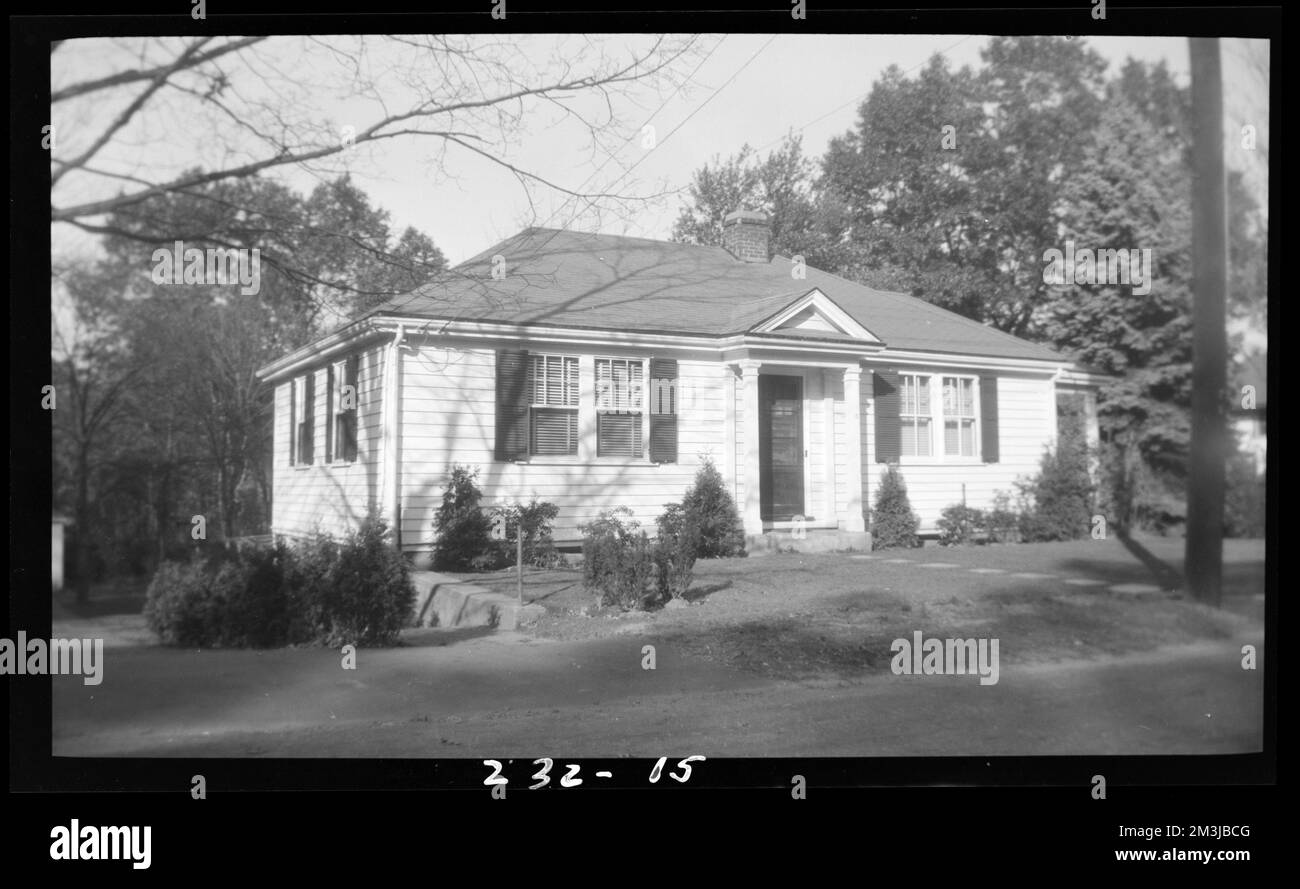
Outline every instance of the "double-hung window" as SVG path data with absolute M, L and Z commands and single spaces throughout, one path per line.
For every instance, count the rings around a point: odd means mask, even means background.
M 314 424 L 314 372 L 293 379 L 291 395 L 291 409 L 292 413 L 291 430 L 292 441 L 290 450 L 291 464 L 308 465 L 313 464 L 314 454 L 313 442 Z
M 328 387 L 326 437 L 326 462 L 350 462 L 356 459 L 357 387 L 357 361 L 355 355 L 330 364 L 328 375 Z
M 976 418 L 976 379 L 972 377 L 943 376 L 942 381 L 942 393 L 944 457 L 977 457 Z
M 930 392 L 931 377 L 927 375 L 905 374 L 900 376 L 900 403 L 899 412 L 900 434 L 900 454 L 904 457 L 928 457 L 932 455 L 932 410 Z
M 529 451 L 536 455 L 573 455 L 577 453 L 578 439 L 579 375 L 577 356 L 532 355 L 530 370 Z
M 643 454 L 642 418 L 643 402 L 644 362 L 639 359 L 596 358 L 594 364 L 597 423 L 597 456 L 640 458 Z
M 979 454 L 977 399 L 977 377 L 902 373 L 900 377 L 899 415 L 901 456 L 942 460 L 949 458 L 976 458 Z M 936 430 L 942 430 L 942 439 L 936 439 Z

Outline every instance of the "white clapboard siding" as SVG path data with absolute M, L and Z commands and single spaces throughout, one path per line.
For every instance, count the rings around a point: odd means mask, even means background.
M 402 538 L 404 550 L 429 550 L 435 534 L 433 523 L 452 465 L 463 464 L 477 469 L 485 506 L 535 498 L 552 502 L 560 508 L 553 530 L 554 538 L 563 542 L 580 539 L 579 526 L 594 520 L 600 511 L 618 506 L 630 507 L 636 520 L 652 533 L 665 504 L 681 499 L 704 456 L 722 463 L 724 379 L 719 361 L 679 359 L 678 463 L 655 466 L 645 462 L 590 461 L 582 463 L 538 457 L 523 464 L 495 462 L 495 353 L 493 349 L 420 345 L 404 354 L 401 447 Z M 575 346 L 555 349 L 560 354 L 608 355 L 610 350 L 582 351 Z M 588 423 L 591 411 L 581 411 L 579 416 Z M 581 435 L 595 434 L 584 426 Z
M 354 530 L 372 507 L 378 505 L 381 459 L 383 346 L 361 350 L 357 373 L 357 460 L 351 463 L 336 462 L 326 465 L 324 461 L 327 387 L 327 372 L 325 363 L 311 370 L 315 377 L 315 401 L 314 463 L 306 466 L 289 463 L 290 431 L 291 379 L 277 384 L 275 391 L 274 438 L 274 484 L 272 529 L 274 533 L 295 537 L 320 532 L 338 536 Z

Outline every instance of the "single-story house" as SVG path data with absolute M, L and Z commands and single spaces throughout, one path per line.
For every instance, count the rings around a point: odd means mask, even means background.
M 527 229 L 460 265 L 436 283 L 387 302 L 258 372 L 274 389 L 273 531 L 287 535 L 344 531 L 375 508 L 396 528 L 401 549 L 418 560 L 432 548 L 434 515 L 453 463 L 477 467 L 486 505 L 536 497 L 559 505 L 554 534 L 560 543 L 580 540 L 580 527 L 606 508 L 627 506 L 650 532 L 665 503 L 680 499 L 704 458 L 714 461 L 736 501 L 748 535 L 785 534 L 796 526 L 868 547 L 869 507 L 885 463 L 899 465 L 924 530 L 933 529 L 942 509 L 961 500 L 982 508 L 1020 476 L 1033 474 L 1057 434 L 1057 393 L 1080 392 L 1089 406 L 1094 438 L 1096 377 L 1062 355 L 903 294 L 883 292 L 770 253 L 767 218 L 742 210 L 726 217 L 724 246 L 701 246 L 543 228 Z

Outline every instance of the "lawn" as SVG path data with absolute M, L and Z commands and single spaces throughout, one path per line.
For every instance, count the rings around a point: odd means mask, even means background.
M 891 641 L 920 629 L 927 637 L 998 637 L 1003 663 L 1028 663 L 1102 657 L 1206 639 L 1227 639 L 1262 622 L 1263 542 L 1230 540 L 1225 547 L 1225 602 L 1218 610 L 1188 600 L 1175 566 L 1181 561 L 1182 540 L 1154 539 L 1125 544 L 1117 540 L 974 547 L 938 547 L 864 554 L 780 554 L 744 559 L 700 561 L 688 600 L 692 606 L 646 613 L 594 608 L 577 571 L 541 572 L 526 576 L 525 597 L 545 604 L 548 612 L 531 630 L 541 637 L 570 640 L 634 633 L 655 643 L 680 646 L 691 654 L 767 676 L 790 679 L 846 678 L 888 667 Z M 1134 584 L 1158 588 L 1148 592 L 1112 592 L 1110 586 Z M 513 592 L 513 575 L 495 580 Z M 1070 579 L 1092 581 L 1090 587 L 1065 582 Z

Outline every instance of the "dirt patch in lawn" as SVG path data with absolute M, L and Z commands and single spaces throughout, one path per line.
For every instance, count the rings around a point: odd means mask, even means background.
M 1032 578 L 970 573 L 982 561 L 965 553 L 958 568 L 939 570 L 921 568 L 926 561 L 958 561 L 946 550 L 903 553 L 912 562 L 901 564 L 856 559 L 844 554 L 782 554 L 749 559 L 703 561 L 698 564 L 688 606 L 641 613 L 594 609 L 576 577 L 577 596 L 568 602 L 556 598 L 531 632 L 546 638 L 569 640 L 633 633 L 657 645 L 670 645 L 687 654 L 767 676 L 791 680 L 846 679 L 889 667 L 892 641 L 920 630 L 926 638 L 998 638 L 1002 664 L 1052 662 L 1127 653 L 1199 640 L 1228 638 L 1259 626 L 1257 622 L 1230 609 L 1216 610 L 1189 601 L 1176 588 L 1140 595 L 1118 595 L 1103 587 L 1067 586 L 1064 579 L 1082 576 L 1077 570 L 1060 570 L 1062 561 L 1078 565 L 1079 551 L 1057 547 L 1033 557 L 1032 547 L 1018 547 L 1013 560 L 1000 553 L 985 557 L 988 565 L 1006 565 L 1006 571 L 1045 574 Z M 1107 582 L 1156 583 L 1148 569 L 1128 556 L 1095 548 L 1084 552 L 1104 569 Z

